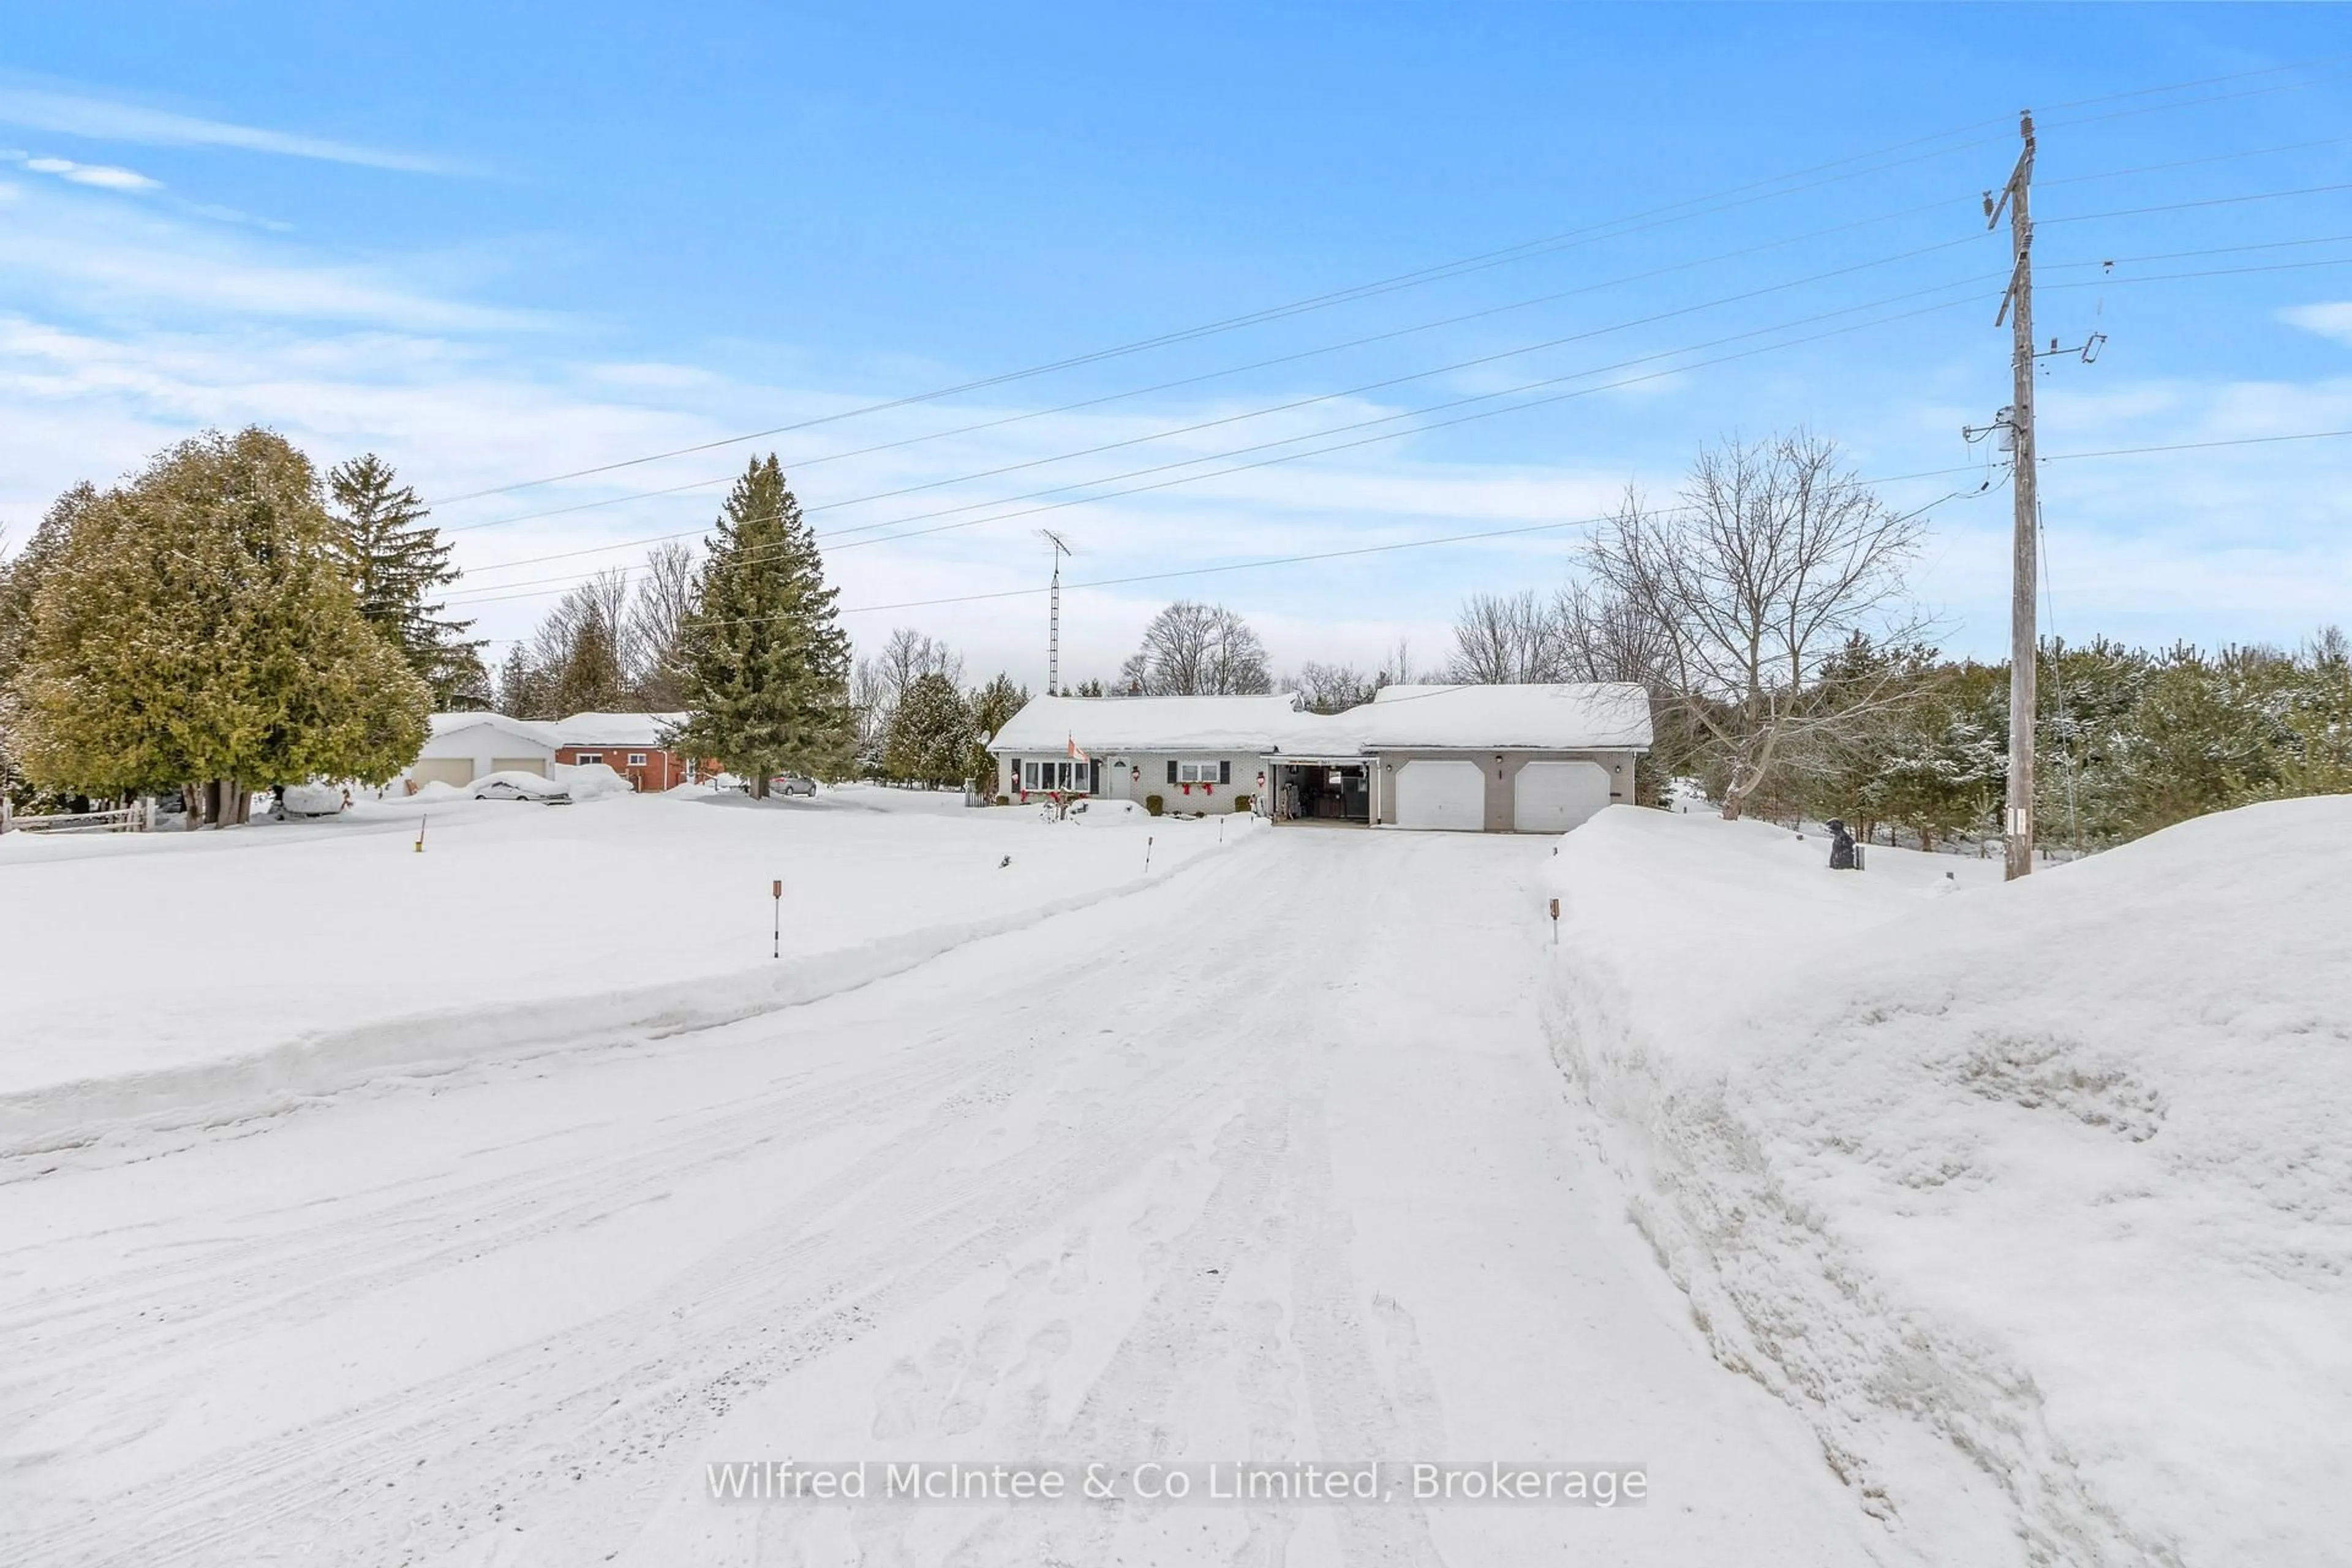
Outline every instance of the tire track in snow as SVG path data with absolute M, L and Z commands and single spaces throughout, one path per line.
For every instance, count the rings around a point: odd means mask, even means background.
M 723 1414 L 733 1399 L 902 1309 L 950 1287 L 1053 1221 L 1057 1199 L 1090 1193 L 1231 1094 L 1224 1060 L 1167 1045 L 1064 1139 L 1052 1139 L 941 1179 L 919 1159 L 967 1117 L 935 1118 L 795 1200 L 727 1255 L 683 1273 L 644 1304 L 265 1443 L 244 1447 L 142 1489 L 141 1510 L 161 1526 L 144 1535 L 142 1561 L 244 1560 L 231 1544 L 336 1510 L 325 1529 L 363 1559 L 370 1541 L 456 1540 L 507 1514 L 505 1502 L 548 1480 L 646 1467 L 682 1436 Z M 1228 932 L 1200 956 L 1221 981 L 1263 994 L 1277 977 L 1244 933 Z M 103 1512 L 31 1534 L 45 1561 L 75 1561 L 103 1551 L 109 1520 Z M 1121 966 L 1109 982 L 1155 1017 L 1152 975 Z M 375 1489 L 384 1481 L 444 1498 L 422 1521 Z M 481 1452 L 510 1454 L 497 1476 L 434 1474 L 478 1463 Z M 493 1410 L 465 1404 L 487 1385 L 501 1390 Z M 1160 989 L 1185 989 L 1181 975 L 1158 978 Z

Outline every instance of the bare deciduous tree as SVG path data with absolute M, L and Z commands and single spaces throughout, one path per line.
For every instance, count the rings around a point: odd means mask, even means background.
M 1884 644 L 1911 641 L 1924 627 L 1901 604 L 1906 571 L 1925 533 L 1916 517 L 1894 514 L 1851 472 L 1832 442 L 1801 432 L 1759 444 L 1730 443 L 1701 452 L 1677 508 L 1654 510 L 1633 490 L 1591 537 L 1585 557 L 1594 578 L 1625 613 L 1655 632 L 1664 681 L 1727 765 L 1722 815 L 1736 819 L 1783 742 L 1811 728 L 1852 721 L 1869 708 L 1868 694 L 1823 692 L 1823 674 L 1857 632 Z
M 1296 679 L 1283 684 L 1300 692 L 1307 710 L 1330 715 L 1371 701 L 1381 684 L 1376 674 L 1366 673 L 1350 664 L 1328 665 L 1311 660 L 1303 664 Z
M 940 675 L 952 687 L 961 688 L 964 658 L 943 642 L 909 627 L 896 627 L 875 656 L 858 660 L 851 672 L 851 702 L 856 719 L 860 752 L 878 757 L 900 702 L 917 681 L 928 675 Z
M 650 709 L 666 711 L 685 706 L 682 636 L 698 599 L 699 574 L 696 551 L 682 542 L 667 542 L 653 548 L 639 573 L 629 613 L 627 644 L 637 667 L 635 683 L 639 698 Z
M 1160 612 L 1146 627 L 1140 648 L 1121 667 L 1120 686 L 1128 691 L 1154 695 L 1256 694 L 1269 692 L 1272 685 L 1263 643 L 1239 615 L 1224 606 L 1181 600 Z
M 1468 684 L 1545 683 L 1560 679 L 1559 622 L 1551 605 L 1540 600 L 1532 589 L 1514 595 L 1475 594 L 1465 602 L 1455 626 L 1455 651 L 1447 672 L 1454 681 Z

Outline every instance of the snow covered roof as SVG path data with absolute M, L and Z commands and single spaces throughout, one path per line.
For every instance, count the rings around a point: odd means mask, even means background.
M 1314 756 L 1352 755 L 1382 749 L 1601 751 L 1647 750 L 1653 742 L 1648 698 L 1641 687 L 1628 683 L 1491 686 L 1399 685 L 1381 689 L 1373 702 L 1329 716 L 1298 711 L 1294 695 L 1237 697 L 1034 698 L 992 740 L 990 750 L 1001 753 L 1059 752 L 1073 739 L 1086 752 L 1275 752 Z
M 663 735 L 686 722 L 688 716 L 685 712 L 606 712 L 589 711 L 572 714 L 554 721 L 552 727 L 563 746 L 630 746 L 658 749 L 663 746 Z
M 1004 753 L 1061 752 L 1073 739 L 1086 752 L 1152 751 L 1259 752 L 1276 734 L 1290 732 L 1300 718 L 1296 693 L 1270 695 L 1088 698 L 1042 696 L 1034 698 L 992 738 L 991 751 Z
M 1648 698 L 1643 687 L 1628 682 L 1516 685 L 1395 686 L 1379 690 L 1373 702 L 1336 717 L 1357 730 L 1364 748 L 1500 749 L 1600 751 L 1646 750 L 1654 742 Z
M 544 722 L 520 719 L 488 710 L 435 712 L 428 717 L 428 734 L 436 740 L 479 725 L 485 725 L 551 748 L 559 744 L 553 727 Z

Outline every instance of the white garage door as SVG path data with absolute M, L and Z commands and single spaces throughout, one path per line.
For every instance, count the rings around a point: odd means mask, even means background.
M 1478 831 L 1485 827 L 1485 779 L 1480 764 L 1466 761 L 1423 761 L 1409 762 L 1397 770 L 1395 784 L 1397 825 L 1402 827 Z
M 420 758 L 409 770 L 410 778 L 418 784 L 437 782 L 454 785 L 461 785 L 470 783 L 473 777 L 473 763 L 468 758 Z
M 531 773 L 542 777 L 546 776 L 546 759 L 536 757 L 512 758 L 494 758 L 492 760 L 492 771 Z
M 1520 832 L 1559 833 L 1580 825 L 1610 803 L 1610 775 L 1600 764 L 1579 761 L 1536 761 L 1526 763 L 1514 777 L 1514 827 Z

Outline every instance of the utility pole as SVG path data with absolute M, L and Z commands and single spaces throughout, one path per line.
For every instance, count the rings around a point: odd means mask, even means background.
M 1987 196 L 1988 227 L 1997 225 L 2004 205 L 2010 215 L 2015 257 L 2014 270 L 2001 306 L 2012 326 L 2012 478 L 2014 513 L 2010 742 L 2005 826 L 2005 877 L 2010 880 L 2031 874 L 2032 867 L 2037 637 L 2037 455 L 2033 415 L 2035 359 L 2032 309 L 2030 184 L 2035 153 L 2035 137 L 2031 111 L 2021 113 L 2021 153 L 1998 205 Z
M 1058 657 L 1060 591 L 1059 572 L 1061 559 L 1071 552 L 1066 542 L 1054 531 L 1042 529 L 1038 531 L 1053 548 L 1053 569 L 1049 603 L 1049 665 L 1047 696 L 1058 695 Z

